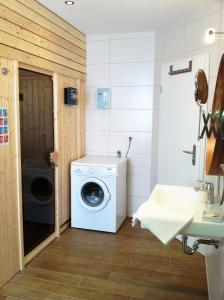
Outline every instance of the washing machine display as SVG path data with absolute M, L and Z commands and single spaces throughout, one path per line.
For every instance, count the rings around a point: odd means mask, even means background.
M 106 206 L 110 198 L 109 192 L 107 187 L 104 182 L 96 178 L 87 178 L 87 179 L 83 181 L 81 189 L 81 196 L 80 200 L 83 207 L 87 209 L 92 211 L 96 211 L 100 210 Z

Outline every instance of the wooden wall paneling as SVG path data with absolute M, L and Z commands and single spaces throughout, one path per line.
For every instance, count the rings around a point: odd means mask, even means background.
M 67 49 L 52 42 L 33 33 L 28 30 L 8 21 L 2 18 L 0 18 L 0 27 L 1 31 L 15 37 L 27 42 L 31 44 L 32 45 L 38 46 L 55 54 L 62 56 L 62 58 L 69 58 L 71 61 L 76 62 L 84 66 L 86 65 L 86 59 L 83 57 Z
M 38 38 L 37 37 L 43 38 L 47 41 L 51 42 L 57 46 L 61 46 L 63 48 L 68 49 L 75 54 L 80 56 L 84 58 L 86 57 L 86 50 L 84 50 L 75 45 L 61 37 L 55 34 L 48 30 L 48 28 L 45 28 L 39 25 L 34 22 L 30 22 L 30 20 L 23 16 L 15 12 L 1 4 L 1 1 L 0 3 L 0 16 L 3 20 L 7 20 L 10 24 L 10 26 L 7 22 L 3 28 L 5 31 L 8 24 L 11 28 L 11 24 L 17 26 L 18 32 L 18 36 L 33 43 L 35 43 Z M 14 31 L 16 26 L 12 26 L 13 30 Z M 28 34 L 30 31 L 31 35 Z M 39 40 L 42 42 L 42 39 Z M 3 21 L 2 24 L 4 24 Z
M 36 56 L 58 64 L 76 71 L 81 71 L 79 72 L 85 73 L 86 71 L 86 67 L 69 59 L 54 53 L 48 50 L 43 49 L 43 48 L 30 43 L 10 34 L 0 31 L 0 43 L 19 50 Z
M 56 214 L 55 223 L 55 229 L 57 237 L 61 236 L 60 235 L 61 215 L 62 203 L 61 198 L 62 200 L 62 167 L 61 158 L 62 160 L 61 151 L 60 139 L 61 133 L 61 125 L 60 127 L 61 121 L 61 113 L 60 111 L 61 107 L 60 102 L 60 98 L 58 95 L 58 74 L 55 73 L 53 76 L 53 86 L 54 108 L 54 149 L 58 154 L 58 164 L 55 170 L 55 210 Z
M 19 74 L 18 70 L 19 70 L 18 62 L 14 61 L 14 67 L 15 81 L 14 88 L 11 89 L 14 91 L 14 100 L 15 116 L 14 120 L 15 124 L 14 127 L 15 137 L 16 135 L 15 142 L 15 146 L 16 168 L 16 179 L 15 179 L 17 186 L 17 192 L 16 190 L 17 198 L 18 222 L 17 227 L 19 235 L 18 237 L 19 243 L 19 248 L 20 266 L 20 270 L 22 270 L 24 266 L 24 256 L 23 235 L 23 214 L 22 193 L 22 178 L 21 173 L 22 175 L 21 164 L 21 147 L 20 126 L 20 114 L 19 93 Z
M 0 74 L 0 107 L 8 108 L 9 116 L 9 129 L 10 135 L 9 140 L 9 144 L 4 146 L 0 146 L 0 218 L 1 222 L 0 231 L 0 285 L 2 285 L 20 269 L 20 255 L 21 251 L 19 247 L 20 243 L 19 241 L 20 235 L 19 225 L 18 184 L 17 174 L 18 156 L 18 146 L 16 142 L 16 124 L 15 97 L 16 84 L 15 69 L 15 62 L 0 57 L 0 68 L 6 67 L 10 72 L 6 75 Z
M 83 80 L 78 80 L 79 88 L 79 94 L 78 96 L 79 102 L 78 127 L 79 125 L 78 135 L 79 139 L 78 148 L 78 156 L 81 157 L 85 155 L 85 95 L 85 81 Z
M 17 60 L 19 63 L 23 63 L 56 73 L 62 74 L 66 76 L 78 79 L 85 79 L 86 75 L 86 48 L 85 35 L 81 33 L 70 25 L 41 5 L 32 0 L 0 0 L 0 55 L 9 59 Z
M 28 151 L 25 144 L 32 143 L 35 157 L 46 145 L 46 140 L 55 134 L 55 148 L 59 153 L 59 165 L 56 169 L 56 205 L 57 235 L 60 234 L 60 225 L 66 222 L 70 217 L 70 162 L 84 154 L 84 82 L 86 78 L 86 36 L 34 0 L 0 0 L 0 58 L 0 66 L 7 66 L 10 72 L 4 79 L 0 73 L 0 104 L 10 108 L 10 144 L 0 148 L 0 218 L 1 222 L 0 231 L 0 285 L 16 273 L 23 266 L 22 229 L 21 172 L 21 146 L 23 151 Z M 48 99 L 49 84 L 42 80 L 36 82 L 29 78 L 20 79 L 20 88 L 18 82 L 18 65 L 30 69 L 38 69 L 43 73 L 54 74 L 54 81 L 58 84 L 54 86 L 55 124 L 55 132 L 50 126 L 44 136 L 44 121 L 39 129 L 36 124 L 40 117 L 49 118 L 50 108 L 44 101 L 40 102 L 39 98 Z M 69 86 L 79 87 L 79 106 L 64 106 L 64 88 Z M 18 99 L 19 89 L 24 95 L 25 100 L 32 97 L 33 107 L 27 103 L 21 104 Z M 27 116 L 27 122 L 21 122 L 24 132 L 20 139 L 20 113 L 23 119 Z
M 10 59 L 14 59 L 21 63 L 29 65 L 49 71 L 65 75 L 66 76 L 73 78 L 78 78 L 85 79 L 86 75 L 85 74 L 57 64 L 47 60 L 33 55 L 20 50 L 9 47 L 5 45 L 0 45 L 0 55 L 3 55 L 2 56 Z
M 78 159 L 85 150 L 78 150 L 84 146 L 80 146 L 81 142 L 80 136 L 82 135 L 79 132 L 81 129 L 79 125 L 80 121 L 84 125 L 84 103 L 81 101 L 84 101 L 83 95 L 80 91 L 80 87 L 79 80 L 77 80 L 60 75 L 57 75 L 57 79 L 58 109 L 58 115 L 59 133 L 58 142 L 59 146 L 58 148 L 60 160 L 58 170 L 60 174 L 59 177 L 60 183 L 59 185 L 61 190 L 59 192 L 59 206 L 61 207 L 60 220 L 60 225 L 64 224 L 64 223 L 70 219 L 70 203 L 71 199 L 70 194 L 70 165 L 72 160 Z M 72 105 L 64 105 L 64 88 L 68 87 L 70 86 L 77 87 L 79 91 L 79 104 L 74 106 Z
M 33 10 L 37 12 L 44 17 L 49 20 L 53 23 L 62 28 L 73 35 L 77 38 L 84 42 L 86 41 L 84 34 L 72 26 L 64 20 L 59 17 L 49 10 L 46 10 L 46 8 L 36 1 L 34 0 L 17 0 Z
M 0 0 L 0 3 L 14 11 L 19 14 L 26 17 L 27 18 L 32 21 L 35 20 L 35 23 L 45 28 L 47 28 L 52 32 L 60 36 L 82 49 L 86 50 L 86 45 L 84 41 L 82 41 L 69 32 L 65 30 L 49 20 L 48 18 L 42 17 L 39 13 L 34 11 L 28 7 L 22 4 L 17 0 L 9 0 L 11 1 L 5 0 Z M 54 17 L 57 18 L 57 16 Z

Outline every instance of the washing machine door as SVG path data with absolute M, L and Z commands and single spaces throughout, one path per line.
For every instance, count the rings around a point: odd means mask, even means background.
M 88 178 L 83 181 L 81 185 L 80 190 L 81 195 L 80 200 L 81 205 L 86 209 L 92 211 L 98 211 L 104 208 L 107 204 L 110 199 L 110 195 L 107 187 L 105 183 L 102 181 L 96 178 Z

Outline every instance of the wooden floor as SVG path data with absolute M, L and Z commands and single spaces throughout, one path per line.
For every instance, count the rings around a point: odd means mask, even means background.
M 155 300 L 208 300 L 204 259 L 199 253 L 191 257 L 186 255 L 182 252 L 180 242 L 176 241 L 165 247 L 146 230 L 142 230 L 138 227 L 133 229 L 128 219 L 117 234 L 103 233 L 85 230 L 69 229 L 59 239 L 54 242 L 27 266 L 24 271 L 17 275 L 0 290 L 0 299 L 21 299 L 42 300 L 46 299 L 69 300 L 87 299 L 94 300 L 138 300 L 142 299 Z

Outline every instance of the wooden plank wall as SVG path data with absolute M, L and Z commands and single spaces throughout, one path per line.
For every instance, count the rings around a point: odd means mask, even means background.
M 83 155 L 84 155 L 85 149 L 84 139 L 85 135 L 84 120 L 84 112 L 85 108 L 84 101 L 84 82 L 79 80 L 73 79 L 62 75 L 58 75 L 55 79 L 55 88 L 57 89 L 58 99 L 58 123 L 59 127 L 58 130 L 59 134 L 57 138 L 57 150 L 59 154 L 59 163 L 58 167 L 59 179 L 59 197 L 60 219 L 59 221 L 61 225 L 70 219 L 71 214 L 70 211 L 70 167 L 71 161 L 76 159 Z M 78 96 L 79 106 L 66 106 L 63 104 L 64 94 L 64 88 L 70 86 L 78 88 Z
M 19 247 L 19 225 L 18 206 L 19 208 L 17 193 L 18 188 L 17 185 L 17 162 L 18 156 L 16 144 L 16 129 L 15 94 L 15 63 L 4 58 L 0 58 L 0 68 L 8 68 L 8 74 L 4 75 L 0 71 L 0 107 L 7 108 L 9 115 L 9 145 L 0 146 L 0 286 L 4 283 L 18 271 L 20 266 Z
M 42 76 L 40 75 L 35 77 L 33 76 L 19 77 L 19 88 L 20 92 L 23 96 L 23 100 L 20 103 L 20 113 L 21 135 L 21 150 L 24 158 L 36 160 L 45 159 L 49 161 L 50 152 L 53 152 L 54 148 L 54 130 L 53 126 L 54 122 L 53 109 L 53 85 L 52 78 L 48 76 Z
M 21 221 L 19 211 L 21 204 L 21 189 L 19 127 L 18 73 L 18 66 L 39 72 L 50 74 L 54 79 L 54 93 L 56 114 L 55 123 L 55 149 L 59 154 L 59 165 L 56 172 L 58 180 L 56 188 L 60 205 L 58 212 L 61 225 L 70 218 L 70 162 L 84 154 L 84 95 L 86 72 L 86 36 L 34 0 L 0 0 L 0 69 L 5 66 L 9 69 L 8 75 L 4 77 L 0 73 L 0 105 L 10 108 L 10 145 L 0 148 L 0 286 L 16 273 L 22 265 L 22 244 Z M 79 106 L 64 106 L 64 88 L 70 85 L 77 87 L 79 91 Z M 14 100 L 14 106 L 11 105 Z
M 2 56 L 12 59 L 15 59 L 20 62 L 28 64 L 62 74 L 75 78 L 85 78 L 86 68 L 86 48 L 85 35 L 80 32 L 63 20 L 51 12 L 34 0 L 0 0 L 0 52 Z

